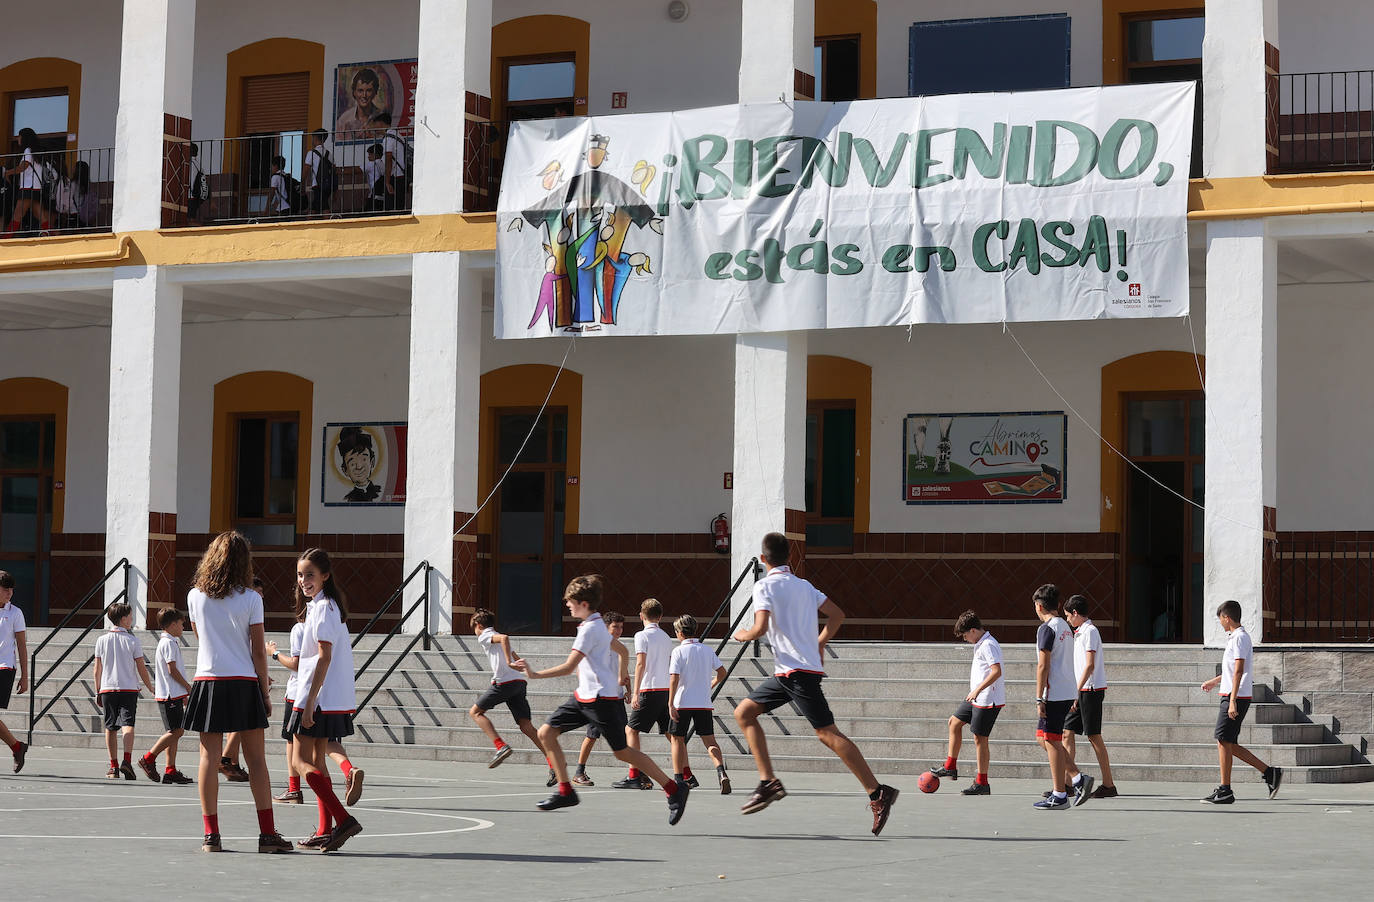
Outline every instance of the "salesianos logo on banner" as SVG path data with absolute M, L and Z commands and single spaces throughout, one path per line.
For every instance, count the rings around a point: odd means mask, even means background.
M 1178 316 L 1188 310 L 1186 210 L 1193 113 L 1192 83 L 827 103 L 757 104 L 663 113 L 513 123 L 506 151 L 499 204 L 496 336 L 510 338 L 577 332 L 607 334 L 692 334 L 837 328 L 933 322 L 987 322 Z
M 1063 411 L 1018 413 L 915 414 L 906 416 L 903 427 L 904 500 L 909 504 L 936 503 L 1062 502 L 1066 496 L 1066 468 L 1067 419 Z

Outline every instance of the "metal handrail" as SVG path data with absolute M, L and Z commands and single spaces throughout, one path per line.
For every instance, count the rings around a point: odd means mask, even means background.
M 37 690 L 69 656 L 91 631 L 102 624 L 109 605 L 129 598 L 129 577 L 131 566 L 127 558 L 122 558 L 86 593 L 30 655 L 30 673 L 35 675 L 29 687 L 29 720 L 27 732 L 27 742 L 31 744 L 36 723 L 58 702 L 94 659 L 94 653 L 76 671 L 40 711 L 35 713 Z M 68 646 L 41 676 L 37 675 L 38 655 L 76 615 L 88 601 L 100 591 L 122 568 L 123 588 L 110 603 L 102 607 L 94 620 Z
M 736 667 L 751 643 L 756 657 L 759 649 L 758 640 L 740 643 L 740 648 L 727 670 L 726 676 L 711 690 L 711 699 L 713 703 L 727 684 Z M 718 618 L 746 576 L 752 571 L 755 583 L 762 577 L 762 568 L 757 557 L 751 559 L 734 584 L 717 613 Z M 752 597 L 750 603 L 743 606 L 732 622 L 727 634 L 716 648 L 717 656 L 731 639 L 746 615 L 752 610 Z M 694 724 L 683 741 L 689 741 L 695 734 Z M 716 617 L 710 622 L 714 625 Z
M 429 575 L 432 568 L 427 561 L 422 561 L 406 579 L 398 593 L 413 579 L 417 572 L 423 571 L 425 575 L 424 590 L 397 621 L 363 664 L 354 674 L 355 683 L 401 629 L 406 621 L 419 608 L 428 603 L 430 587 Z M 357 705 L 352 717 L 355 720 L 418 642 L 424 641 L 423 647 L 427 652 L 430 648 L 431 636 L 428 626 L 429 620 L 427 611 L 421 629 L 391 664 L 381 678 L 377 680 L 362 702 Z M 387 606 L 392 603 L 389 599 Z
M 702 630 L 700 635 L 704 638 L 709 636 L 711 631 L 727 609 L 744 579 L 751 571 L 755 572 L 755 582 L 758 578 L 757 569 L 759 565 L 758 558 L 754 556 L 746 565 L 728 591 L 707 626 Z
M 405 589 L 416 576 L 423 571 L 427 571 L 430 567 L 428 561 L 421 561 L 405 578 L 401 584 L 383 604 L 364 627 L 354 636 L 351 645 L 356 648 L 359 642 L 371 629 L 377 622 L 401 597 Z M 428 581 L 426 581 L 426 593 L 428 590 Z

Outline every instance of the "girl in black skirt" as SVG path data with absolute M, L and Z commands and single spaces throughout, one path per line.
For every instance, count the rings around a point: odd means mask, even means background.
M 297 560 L 297 612 L 305 611 L 305 628 L 298 665 L 297 696 L 287 730 L 295 736 L 291 746 L 294 772 L 301 774 L 317 796 L 320 818 L 318 832 L 297 845 L 332 853 L 363 829 L 356 819 L 349 814 L 336 795 L 327 771 L 327 747 L 330 740 L 339 740 L 353 733 L 352 718 L 355 708 L 353 673 L 346 653 L 351 646 L 344 622 L 347 615 L 345 595 L 333 576 L 328 554 L 320 549 L 309 549 Z
M 187 601 L 190 621 L 199 641 L 196 676 L 186 704 L 184 729 L 200 732 L 199 790 L 205 830 L 202 852 L 222 852 L 217 810 L 219 780 L 217 774 L 225 733 L 239 733 L 251 776 L 250 783 L 260 827 L 258 851 L 262 853 L 292 852 L 294 847 L 277 833 L 274 823 L 270 784 L 265 757 L 265 732 L 271 707 L 264 635 L 263 599 L 252 587 L 253 571 L 250 545 L 240 533 L 230 532 L 216 536 L 200 562 Z

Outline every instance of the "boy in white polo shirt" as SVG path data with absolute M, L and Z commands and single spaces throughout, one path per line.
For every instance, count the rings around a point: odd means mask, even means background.
M 629 748 L 626 741 L 623 690 L 619 682 L 617 655 L 611 648 L 611 636 L 598 611 L 602 598 L 602 579 L 598 576 L 578 576 L 565 589 L 565 604 L 571 616 L 581 621 L 570 655 L 564 663 L 542 672 L 532 668 L 522 659 L 512 665 L 532 679 L 561 676 L 577 672 L 578 685 L 574 695 L 554 712 L 539 732 L 540 741 L 555 770 L 559 787 L 553 795 L 537 805 L 542 810 L 554 810 L 577 805 L 579 800 L 568 778 L 566 760 L 558 741 L 562 732 L 591 724 L 599 726 L 607 743 L 618 758 L 645 772 L 664 789 L 667 798 L 670 826 L 678 823 L 683 815 L 690 787 L 671 779 L 641 751 Z
M 185 668 L 179 640 L 184 628 L 184 615 L 176 609 L 164 609 L 159 616 L 159 623 L 163 631 L 156 650 L 154 672 L 155 696 L 166 731 L 139 761 L 139 765 L 149 780 L 166 784 L 188 784 L 194 782 L 176 768 L 177 743 L 183 734 L 184 706 L 192 687 L 185 676 Z M 167 753 L 166 772 L 159 777 L 156 767 L 156 757 L 165 749 Z
M 818 739 L 844 762 L 867 792 L 873 817 L 872 834 L 879 835 L 900 792 L 877 781 L 859 748 L 838 729 L 821 687 L 824 671 L 822 658 L 826 644 L 836 635 L 845 616 L 842 610 L 809 582 L 794 575 L 788 566 L 790 544 L 784 534 L 775 532 L 763 536 L 761 556 L 769 571 L 753 588 L 754 624 L 735 633 L 734 640 L 747 643 L 766 635 L 775 655 L 774 675 L 762 683 L 735 709 L 736 720 L 747 737 L 761 780 L 742 810 L 745 815 L 759 811 L 787 795 L 783 786 L 775 776 L 759 716 L 789 703 L 795 705 L 815 730 Z M 828 619 L 823 631 L 818 627 L 820 613 Z
M 513 751 L 500 736 L 486 712 L 502 704 L 506 705 L 519 729 L 539 748 L 538 734 L 532 723 L 531 711 L 526 694 L 526 681 L 523 675 L 513 669 L 509 663 L 519 658 L 512 649 L 509 635 L 498 633 L 494 628 L 495 614 L 487 609 L 477 609 L 472 616 L 470 623 L 479 644 L 487 654 L 492 671 L 491 685 L 469 710 L 469 716 L 494 744 L 495 753 L 488 766 L 494 769 L 512 755 Z
M 93 681 L 98 702 L 103 709 L 106 744 L 110 757 L 110 765 L 106 775 L 107 779 L 136 779 L 132 764 L 132 751 L 140 682 L 155 694 L 155 689 L 146 667 L 140 642 L 131 632 L 132 609 L 127 603 L 115 603 L 107 610 L 107 618 L 114 625 L 96 640 L 93 670 Z M 123 763 L 116 759 L 117 733 L 123 733 Z
M 731 794 L 732 788 L 725 767 L 722 753 L 714 734 L 712 690 L 726 679 L 727 673 L 715 652 L 699 640 L 699 624 L 692 615 L 682 615 L 674 622 L 674 629 L 680 644 L 672 649 L 669 667 L 669 686 L 671 727 L 670 738 L 675 778 L 682 781 L 690 774 L 687 751 L 687 737 L 694 730 L 701 739 L 717 771 L 721 795 Z M 693 780 L 689 785 L 694 787 L 698 784 Z
M 954 626 L 954 635 L 974 646 L 970 675 L 970 690 L 963 702 L 949 720 L 948 754 L 943 766 L 931 769 L 934 776 L 958 779 L 957 760 L 962 745 L 963 729 L 966 724 L 971 726 L 975 742 L 976 777 L 973 784 L 960 794 L 968 796 L 990 795 L 988 776 L 990 758 L 989 737 L 1005 701 L 1005 687 L 1002 655 L 999 643 L 984 628 L 976 612 L 969 610 L 960 615 Z
M 648 598 L 641 604 L 640 618 L 645 627 L 633 638 L 636 662 L 627 729 L 627 745 L 637 750 L 641 748 L 640 733 L 652 731 L 656 726 L 661 734 L 668 734 L 670 729 L 669 704 L 669 659 L 674 650 L 674 640 L 658 626 L 662 616 L 662 606 L 656 599 Z M 652 789 L 652 782 L 632 767 L 626 778 L 612 784 L 613 788 L 624 788 Z M 689 770 L 685 775 L 685 782 L 694 789 L 699 785 Z
M 0 710 L 7 709 L 15 682 L 16 665 L 19 673 L 17 692 L 24 694 L 28 688 L 28 658 L 26 640 L 26 624 L 23 613 L 12 601 L 16 584 L 10 572 L 0 570 Z M 28 744 L 16 739 L 6 725 L 0 720 L 0 738 L 11 750 L 14 761 L 14 772 L 18 773 L 24 766 Z
M 1037 656 L 1036 694 L 1038 718 L 1036 737 L 1046 751 L 1054 787 L 1048 795 L 1033 804 L 1037 810 L 1056 810 L 1070 807 L 1065 784 L 1066 752 L 1062 740 L 1064 722 L 1076 696 L 1076 686 L 1073 665 L 1072 629 L 1060 615 L 1060 592 L 1054 584 L 1044 584 L 1032 594 L 1037 615 L 1041 621 L 1036 640 Z M 1087 776 L 1085 794 L 1091 792 L 1093 779 Z
M 1118 797 L 1113 781 L 1108 753 L 1102 735 L 1103 709 L 1107 680 L 1100 632 L 1086 614 L 1089 602 L 1084 595 L 1073 595 L 1065 605 L 1066 620 L 1074 630 L 1074 669 L 1077 676 L 1077 697 L 1065 721 L 1063 741 L 1067 756 L 1066 773 L 1078 806 L 1088 799 L 1085 780 L 1075 763 L 1076 748 L 1074 736 L 1079 733 L 1087 736 L 1094 750 L 1102 775 L 1102 785 L 1090 794 L 1095 799 Z
M 1213 804 L 1234 804 L 1235 797 L 1230 784 L 1233 759 L 1238 757 L 1261 773 L 1271 799 L 1277 795 L 1283 778 L 1282 768 L 1269 766 L 1238 742 L 1241 727 L 1251 702 L 1253 691 L 1252 659 L 1253 649 L 1252 641 L 1241 623 L 1242 611 L 1240 603 L 1229 599 L 1217 608 L 1218 623 L 1229 633 L 1220 675 L 1201 684 L 1201 689 L 1209 692 L 1220 685 L 1220 709 L 1214 734 L 1217 741 L 1219 754 L 1220 785 L 1201 802 Z

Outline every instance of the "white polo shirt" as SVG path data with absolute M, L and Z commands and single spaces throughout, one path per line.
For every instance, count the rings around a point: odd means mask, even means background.
M 382 160 L 385 161 L 387 152 L 392 154 L 393 162 L 391 176 L 395 177 L 405 175 L 406 142 L 395 130 L 388 130 L 382 139 L 383 153 Z
M 11 602 L 0 608 L 0 669 L 16 669 L 18 665 L 18 656 L 16 634 L 26 633 L 26 623 L 22 610 Z
M 22 156 L 22 162 L 26 162 L 30 165 L 19 174 L 21 190 L 41 190 L 43 183 L 43 167 L 35 159 L 31 148 L 24 148 Z
M 673 699 L 673 707 L 682 710 L 711 710 L 713 705 L 710 693 L 712 680 L 716 671 L 722 664 L 714 650 L 694 638 L 686 639 L 671 651 L 669 669 L 670 674 L 677 674 L 679 678 L 678 687 Z
M 320 642 L 328 642 L 331 646 L 331 659 L 315 704 L 322 713 L 352 713 L 356 707 L 356 699 L 352 653 L 348 631 L 342 621 L 339 609 L 333 600 L 321 593 L 309 603 L 304 626 L 296 698 L 294 708 L 302 710 L 307 700 L 320 659 Z
M 1073 632 L 1067 621 L 1055 615 L 1049 621 L 1042 623 L 1037 633 L 1037 650 L 1051 652 L 1047 696 L 1050 701 L 1065 701 L 1077 698 L 1076 677 L 1074 673 Z
M 242 589 L 222 599 L 212 599 L 199 589 L 192 588 L 187 595 L 188 616 L 198 637 L 196 680 L 221 679 L 257 679 L 251 648 L 249 632 L 251 626 L 264 623 L 263 602 L 259 592 L 248 588 Z
M 325 148 L 323 144 L 317 144 L 308 152 L 305 162 L 311 168 L 309 180 L 306 187 L 313 188 L 317 187 L 318 181 L 319 171 L 322 167 L 323 160 L 328 156 L 328 152 Z
M 155 653 L 154 681 L 156 700 L 161 701 L 185 698 L 188 692 L 171 675 L 169 664 L 175 664 L 179 673 L 186 679 L 186 672 L 180 642 L 165 631 L 161 633 Z
M 970 691 L 981 685 L 995 666 L 1002 666 L 1003 660 L 1000 645 L 986 630 L 975 644 L 970 674 Z M 1005 706 L 1005 683 L 1004 676 L 1000 676 L 977 695 L 972 703 L 975 707 L 990 708 Z
M 586 703 L 601 699 L 619 699 L 623 697 L 623 692 L 619 679 L 618 657 L 611 647 L 611 635 L 599 613 L 593 613 L 580 624 L 572 648 L 583 655 L 577 666 L 578 685 L 574 695 L 578 701 Z
M 297 622 L 292 627 L 289 639 L 289 657 L 299 658 L 305 630 L 304 622 Z M 291 671 L 286 681 L 285 696 L 285 701 L 295 701 L 298 684 L 298 671 Z
M 102 667 L 100 693 L 139 691 L 142 685 L 135 662 L 144 658 L 141 643 L 130 631 L 117 627 L 108 630 L 97 639 L 95 645 L 95 654 Z
M 669 660 L 675 649 L 674 640 L 656 623 L 648 623 L 634 638 L 635 655 L 645 654 L 644 672 L 639 685 L 640 691 L 668 690 Z
M 775 655 L 775 675 L 785 675 L 798 671 L 825 674 L 819 647 L 819 609 L 827 597 L 808 581 L 796 576 L 784 565 L 772 569 L 754 585 L 753 594 L 754 611 L 770 611 L 767 639 Z
M 1093 673 L 1083 685 L 1083 690 L 1104 690 L 1107 686 L 1103 649 L 1099 631 L 1089 618 L 1075 631 L 1074 648 L 1074 657 L 1075 685 L 1082 676 L 1087 665 L 1087 652 L 1095 652 L 1093 669 Z
M 487 652 L 492 672 L 492 685 L 501 685 L 514 682 L 525 682 L 525 676 L 508 665 L 503 647 L 499 644 L 492 641 L 496 633 L 495 628 L 487 627 L 478 637 L 478 643 Z
M 1245 662 L 1240 687 L 1235 692 L 1236 699 L 1248 699 L 1253 697 L 1253 646 L 1251 638 L 1242 626 L 1238 626 L 1230 632 L 1223 656 L 1220 690 L 1220 695 L 1227 696 L 1232 695 L 1235 663 L 1239 658 Z

